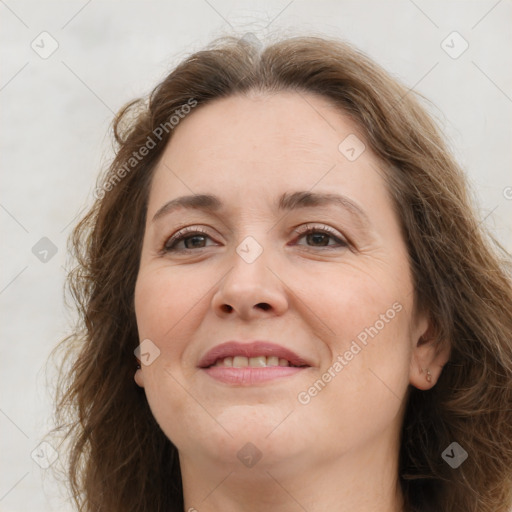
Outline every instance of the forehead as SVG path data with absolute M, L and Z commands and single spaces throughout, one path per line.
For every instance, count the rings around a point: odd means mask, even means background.
M 253 93 L 246 96 L 240 95 L 219 99 L 202 106 L 182 121 L 176 129 L 168 148 L 171 154 L 177 153 L 178 146 L 184 145 L 188 148 L 194 147 L 194 156 L 217 155 L 227 158 L 236 156 L 242 153 L 254 159 L 284 157 L 294 153 L 300 153 L 302 157 L 309 155 L 331 157 L 337 154 L 340 135 L 356 132 L 359 128 L 324 98 L 318 95 L 294 92 L 264 93 Z
M 304 190 L 342 188 L 344 192 L 358 196 L 366 189 L 366 194 L 386 193 L 378 162 L 364 141 L 364 135 L 356 124 L 326 99 L 316 94 L 292 92 L 274 93 L 253 93 L 248 96 L 234 96 L 215 100 L 194 110 L 176 126 L 155 172 L 150 197 L 150 210 L 156 210 L 155 202 L 172 199 L 171 195 L 178 195 L 209 191 L 234 200 L 251 197 L 256 203 L 259 196 L 262 202 L 266 196 L 284 193 L 292 188 Z M 361 144 L 356 149 L 366 148 L 356 160 L 351 161 L 341 150 L 346 139 Z

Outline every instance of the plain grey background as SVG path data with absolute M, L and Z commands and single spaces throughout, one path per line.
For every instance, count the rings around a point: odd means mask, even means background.
M 449 1 L 405 0 L 382 1 L 304 0 L 245 1 L 223 0 L 159 1 L 33 1 L 0 0 L 0 109 L 0 158 L 1 166 L 0 213 L 2 236 L 0 288 L 1 334 L 0 451 L 2 455 L 0 478 L 0 508 L 1 512 L 50 511 L 71 511 L 62 490 L 54 484 L 50 472 L 40 465 L 51 462 L 52 450 L 39 444 L 50 425 L 52 397 L 48 388 L 55 376 L 44 367 L 50 351 L 68 331 L 73 315 L 64 307 L 63 288 L 67 265 L 66 240 L 80 213 L 91 203 L 96 177 L 112 156 L 108 128 L 115 112 L 129 99 L 145 94 L 163 78 L 175 64 L 219 35 L 252 33 L 263 39 L 266 34 L 338 36 L 358 46 L 404 83 L 432 100 L 430 110 L 439 120 L 457 159 L 466 171 L 478 201 L 482 221 L 512 253 L 512 56 L 512 1 L 502 0 Z

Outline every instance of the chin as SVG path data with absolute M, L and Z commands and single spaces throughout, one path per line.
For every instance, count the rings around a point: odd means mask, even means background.
M 214 416 L 223 428 L 219 427 L 203 438 L 211 445 L 208 451 L 212 451 L 218 457 L 220 452 L 227 455 L 222 457 L 226 463 L 237 462 L 247 456 L 261 457 L 258 467 L 273 465 L 299 455 L 303 452 L 307 452 L 308 439 L 312 439 L 308 432 L 308 428 L 306 424 L 299 425 L 295 423 L 292 413 L 288 418 L 290 410 L 279 407 L 273 407 L 263 404 L 249 406 L 245 405 L 226 407 L 223 412 Z

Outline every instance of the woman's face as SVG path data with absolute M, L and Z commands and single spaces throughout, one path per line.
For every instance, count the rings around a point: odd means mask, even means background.
M 142 368 L 136 372 L 135 381 L 144 387 L 152 412 L 165 434 L 177 446 L 182 460 L 214 460 L 225 468 L 248 467 L 261 455 L 260 467 L 282 461 L 298 461 L 312 465 L 380 446 L 397 448 L 404 399 L 409 383 L 421 382 L 412 369 L 417 342 L 428 326 L 426 319 L 412 315 L 413 289 L 406 248 L 379 165 L 355 124 L 317 95 L 289 93 L 228 97 L 197 108 L 178 124 L 157 168 L 150 192 L 140 267 L 135 293 L 135 306 L 142 353 Z M 212 354 L 222 367 L 206 368 L 202 362 L 210 350 L 232 340 L 243 345 Z M 163 207 L 171 201 L 195 194 L 196 207 Z M 285 366 L 297 356 L 308 366 L 293 368 Z M 169 240 L 186 227 L 186 238 Z M 202 202 L 197 199 L 204 194 L 217 199 Z M 258 340 L 267 344 L 247 345 Z

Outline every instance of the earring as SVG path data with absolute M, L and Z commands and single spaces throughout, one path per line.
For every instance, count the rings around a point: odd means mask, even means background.
M 425 370 L 427 374 L 426 377 L 427 382 L 429 382 L 429 384 L 432 380 L 432 376 L 430 370 L 427 368 L 426 370 L 422 369 L 421 368 L 421 372 L 422 374 Z
M 140 360 L 136 358 L 137 363 L 136 367 L 137 369 L 141 369 L 141 367 Z

